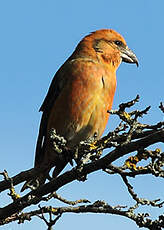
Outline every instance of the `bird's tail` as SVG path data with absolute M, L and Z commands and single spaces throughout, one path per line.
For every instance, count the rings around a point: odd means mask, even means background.
M 56 178 L 65 167 L 67 165 L 68 161 L 61 161 L 60 164 L 57 165 L 54 170 L 52 176 L 54 178 Z

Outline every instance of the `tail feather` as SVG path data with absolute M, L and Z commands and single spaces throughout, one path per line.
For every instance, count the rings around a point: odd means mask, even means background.
M 54 170 L 52 176 L 54 178 L 56 178 L 65 167 L 66 166 L 68 162 L 66 161 L 61 161 L 63 162 L 59 162 L 61 163 L 57 165 Z

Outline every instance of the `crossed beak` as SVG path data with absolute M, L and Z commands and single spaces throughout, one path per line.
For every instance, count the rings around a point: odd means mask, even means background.
M 138 68 L 139 64 L 138 60 L 136 56 L 131 49 L 130 49 L 126 46 L 127 47 L 123 47 L 120 49 L 122 61 L 124 62 L 136 64 Z

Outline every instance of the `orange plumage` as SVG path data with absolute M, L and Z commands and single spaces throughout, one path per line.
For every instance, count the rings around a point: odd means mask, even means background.
M 65 137 L 70 148 L 79 144 L 81 140 L 86 140 L 94 136 L 98 139 L 101 137 L 106 126 L 109 116 L 106 110 L 110 110 L 112 106 L 116 85 L 116 71 L 122 61 L 132 63 L 136 63 L 138 66 L 138 61 L 134 53 L 128 48 L 124 39 L 122 36 L 113 30 L 109 29 L 102 29 L 94 32 L 82 39 L 73 53 L 57 72 L 51 84 L 47 95 L 40 109 L 43 112 L 40 127 L 36 150 L 35 167 L 41 167 L 47 165 L 47 173 L 52 167 L 56 166 L 54 176 L 57 176 L 64 167 L 67 162 L 61 162 L 57 155 L 53 150 L 50 143 L 50 131 L 52 128 L 56 129 L 57 134 Z M 40 183 L 44 183 L 46 176 L 46 172 L 44 175 L 40 175 L 39 179 Z

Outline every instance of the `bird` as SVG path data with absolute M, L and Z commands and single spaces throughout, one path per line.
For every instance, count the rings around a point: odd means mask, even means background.
M 87 35 L 80 41 L 72 54 L 59 69 L 56 73 L 51 83 L 47 94 L 40 108 L 42 114 L 36 148 L 34 168 L 44 168 L 45 170 L 39 174 L 37 178 L 39 185 L 44 184 L 50 170 L 54 167 L 53 178 L 57 177 L 64 168 L 68 162 L 67 160 L 61 160 L 58 154 L 53 150 L 50 138 L 50 132 L 53 127 L 58 134 L 66 139 L 68 148 L 72 148 L 79 145 L 79 143 L 93 137 L 97 140 L 101 137 L 107 124 L 109 116 L 108 110 L 111 110 L 117 83 L 116 78 L 116 71 L 121 63 L 121 62 L 132 63 L 138 66 L 139 64 L 138 60 L 134 52 L 128 47 L 124 38 L 119 33 L 112 29 L 99 29 Z M 22 187 L 22 191 L 27 188 L 27 183 Z M 34 179 L 29 183 L 34 184 Z

